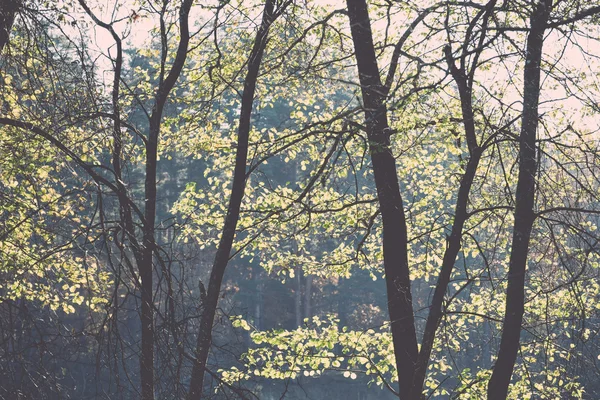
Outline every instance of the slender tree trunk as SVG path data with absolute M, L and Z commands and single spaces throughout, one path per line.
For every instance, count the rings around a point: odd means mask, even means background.
M 153 265 L 154 253 L 156 249 L 155 227 L 157 198 L 157 175 L 158 145 L 160 134 L 162 116 L 167 99 L 175 83 L 180 75 L 186 60 L 189 42 L 189 33 L 188 18 L 193 0 L 182 0 L 179 13 L 180 39 L 175 59 L 166 77 L 160 76 L 160 83 L 156 95 L 149 123 L 149 133 L 146 144 L 145 206 L 141 255 L 141 262 L 138 266 L 141 283 L 141 351 L 140 364 L 141 372 L 142 400 L 154 400 L 154 338 Z
M 201 399 L 206 365 L 208 358 L 212 336 L 212 329 L 220 292 L 222 280 L 229 260 L 234 238 L 247 178 L 246 169 L 249 135 L 251 124 L 251 116 L 256 83 L 263 55 L 267 42 L 270 26 L 282 10 L 276 13 L 274 9 L 275 0 L 266 0 L 263 12 L 262 21 L 254 41 L 248 64 L 248 69 L 244 83 L 238 129 L 238 139 L 232 188 L 227 212 L 220 241 L 216 253 L 211 272 L 207 294 L 203 301 L 203 309 L 196 347 L 196 359 L 192 369 L 188 399 L 192 400 Z
M 305 277 L 304 300 L 304 318 L 308 318 L 309 319 L 312 317 L 311 312 L 311 306 L 312 288 L 312 284 L 313 276 L 309 274 Z
M 390 129 L 388 124 L 385 89 L 382 85 L 374 48 L 366 0 L 347 0 L 349 18 L 354 45 L 365 112 L 366 126 L 378 197 L 383 223 L 383 248 L 389 313 L 399 382 L 401 399 L 409 398 L 417 359 L 417 342 L 415 329 L 407 251 L 407 231 L 402 198 L 400 193 L 394 157 L 390 148 Z
M 255 275 L 254 282 L 255 280 L 256 290 L 255 311 L 254 320 L 254 324 L 257 330 L 261 330 L 263 327 L 262 319 L 263 319 L 262 315 L 262 311 L 264 299 L 264 283 L 260 271 Z
M 301 327 L 303 322 L 302 311 L 302 276 L 301 278 L 302 269 L 298 268 L 296 272 L 296 279 L 295 302 L 295 311 L 296 327 Z
M 468 218 L 467 208 L 470 192 L 481 158 L 483 149 L 478 145 L 477 140 L 472 102 L 472 87 L 474 70 L 468 75 L 463 61 L 459 68 L 455 64 L 449 44 L 444 50 L 450 73 L 457 85 L 460 98 L 463 124 L 469 156 L 465 171 L 461 178 L 455 209 L 454 219 L 450 235 L 447 240 L 447 244 L 429 312 L 418 357 L 412 393 L 412 398 L 418 400 L 421 396 L 435 338 L 443 313 L 443 301 L 449 284 L 456 259 L 461 248 L 461 243 L 464 225 Z M 495 4 L 494 0 L 488 3 L 484 17 L 480 42 L 484 39 L 488 19 Z M 476 69 L 476 60 L 472 67 Z M 467 51 L 463 48 L 463 54 Z
M 487 369 L 491 368 L 492 364 L 492 342 L 491 340 L 492 336 L 490 324 L 490 321 L 484 319 L 483 326 L 483 331 L 484 345 L 482 351 L 482 358 L 483 362 L 482 364 L 482 368 Z
M 349 301 L 346 300 L 343 295 L 347 290 L 343 290 L 348 286 L 346 278 L 340 277 L 337 286 L 334 290 L 337 297 L 337 315 L 339 322 L 340 327 L 348 326 L 349 316 L 349 311 L 348 309 L 349 305 Z
M 512 243 L 509 265 L 507 297 L 501 342 L 498 355 L 488 387 L 488 399 L 498 400 L 506 398 L 518 351 L 524 310 L 524 287 L 527 261 L 531 232 L 535 216 L 534 205 L 536 162 L 536 137 L 538 122 L 538 109 L 540 90 L 540 69 L 545 31 L 552 5 L 552 0 L 541 0 L 535 7 L 530 19 L 530 30 L 527 38 L 526 57 L 524 71 L 523 113 L 520 137 L 519 172 L 516 192 L 515 215 Z
M 0 53 L 9 41 L 10 32 L 15 19 L 16 14 L 22 5 L 22 0 L 2 0 L 0 3 Z
M 478 148 L 474 153 L 469 160 L 465 173 L 462 177 L 456 206 L 454 222 L 450 236 L 448 237 L 447 248 L 443 258 L 442 265 L 427 319 L 415 374 L 414 385 L 412 393 L 412 398 L 416 400 L 420 398 L 437 330 L 439 326 L 443 313 L 443 300 L 449 284 L 455 261 L 461 247 L 462 230 L 467 219 L 467 212 L 466 208 L 468 201 L 469 192 L 481 157 L 481 149 Z
M 149 246 L 144 248 L 142 262 L 139 266 L 139 271 L 141 282 L 141 345 L 140 368 L 141 390 L 141 398 L 144 400 L 150 400 L 154 399 L 154 337 L 153 308 L 153 241 L 149 241 L 145 238 L 143 246 Z

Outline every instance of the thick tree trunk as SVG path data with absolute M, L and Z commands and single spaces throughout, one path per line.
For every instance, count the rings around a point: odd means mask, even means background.
M 10 32 L 15 19 L 16 14 L 22 5 L 22 0 L 2 0 L 0 3 L 0 53 L 9 41 Z
M 387 119 L 386 92 L 381 81 L 374 48 L 367 6 L 365 0 L 347 0 L 348 10 L 360 81 L 365 112 L 367 132 L 370 144 L 370 151 L 378 197 L 383 223 L 383 246 L 389 314 L 400 390 L 400 399 L 409 398 L 417 359 L 417 346 L 407 252 L 407 231 L 402 198 L 400 193 L 394 157 L 391 151 L 389 138 L 390 130 Z
M 216 253 L 210 277 L 207 294 L 203 301 L 203 309 L 196 346 L 195 361 L 192 369 L 188 399 L 192 400 L 201 399 L 205 372 L 211 343 L 213 324 L 218 302 L 222 280 L 229 260 L 234 238 L 247 178 L 246 169 L 249 135 L 251 124 L 251 115 L 256 84 L 264 50 L 266 46 L 270 26 L 278 14 L 274 12 L 274 0 L 266 0 L 262 18 L 262 22 L 254 41 L 249 60 L 247 73 L 244 83 L 238 130 L 238 139 L 232 188 L 227 212 L 220 241 Z
M 522 123 L 520 137 L 519 172 L 516 192 L 515 215 L 512 244 L 509 264 L 507 298 L 500 346 L 498 355 L 488 387 L 488 399 L 500 400 L 506 398 L 518 351 L 524 310 L 524 287 L 527 261 L 531 232 L 535 216 L 534 205 L 536 162 L 536 137 L 538 122 L 538 109 L 540 90 L 540 68 L 545 31 L 552 5 L 552 0 L 542 0 L 536 6 L 531 16 L 530 29 L 527 39 L 526 57 L 524 71 L 524 89 Z

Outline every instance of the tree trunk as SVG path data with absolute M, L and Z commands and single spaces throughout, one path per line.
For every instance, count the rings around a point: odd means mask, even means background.
M 296 327 L 301 327 L 303 322 L 302 311 L 302 276 L 301 278 L 302 269 L 298 268 L 296 272 L 296 278 L 295 301 L 295 313 Z
M 478 147 L 469 160 L 465 173 L 462 177 L 456 206 L 454 222 L 451 233 L 448 239 L 448 245 L 443 258 L 442 265 L 427 319 L 421 347 L 416 368 L 412 398 L 416 400 L 420 398 L 426 376 L 427 368 L 431 354 L 437 330 L 439 326 L 443 313 L 443 300 L 449 284 L 456 258 L 460 250 L 461 246 L 462 231 L 467 218 L 467 212 L 466 208 L 468 201 L 469 192 L 481 157 L 481 149 Z
M 179 16 L 180 30 L 180 39 L 175 59 L 166 77 L 160 76 L 160 83 L 156 95 L 149 123 L 149 133 L 146 146 L 145 204 L 141 261 L 138 266 L 141 283 L 141 355 L 140 359 L 141 393 L 142 400 L 154 400 L 154 344 L 153 259 L 156 246 L 155 229 L 157 198 L 157 174 L 158 144 L 160 133 L 162 116 L 167 99 L 183 68 L 187 55 L 189 40 L 189 33 L 188 18 L 193 0 L 182 0 Z
M 305 276 L 304 300 L 304 318 L 308 318 L 309 319 L 312 317 L 311 312 L 311 307 L 312 287 L 312 283 L 313 277 L 310 273 L 309 275 Z
M 524 86 L 522 122 L 520 136 L 519 171 L 516 195 L 513 237 L 509 264 L 507 297 L 501 341 L 497 360 L 488 387 L 488 399 L 502 399 L 506 398 L 518 351 L 524 310 L 524 287 L 528 252 L 532 227 L 535 218 L 534 207 L 536 160 L 536 137 L 538 122 L 538 109 L 540 90 L 540 68 L 544 35 L 552 4 L 552 0 L 543 0 L 537 4 L 531 16 L 529 33 L 527 39 L 527 50 L 524 71 Z
M 9 41 L 10 32 L 15 19 L 16 14 L 22 5 L 22 0 L 2 0 L 0 3 L 0 53 Z
M 349 17 L 364 105 L 367 133 L 370 144 L 370 152 L 383 224 L 383 249 L 389 313 L 401 399 L 409 398 L 417 359 L 417 343 L 415 329 L 407 251 L 407 231 L 402 198 L 400 193 L 394 158 L 390 148 L 390 129 L 388 124 L 385 89 L 382 85 L 374 48 L 367 6 L 365 0 L 347 0 Z
M 254 325 L 256 329 L 260 331 L 263 327 L 262 318 L 262 313 L 264 298 L 264 285 L 263 278 L 261 275 L 260 271 L 258 271 L 255 276 L 256 294 L 255 306 Z M 262 267 L 256 267 L 257 270 Z
M 249 60 L 247 74 L 245 78 L 239 121 L 237 146 L 232 190 L 222 233 L 213 264 L 211 272 L 207 294 L 203 302 L 203 308 L 197 340 L 195 355 L 196 359 L 192 369 L 188 399 L 192 400 L 201 399 L 205 372 L 212 336 L 212 329 L 220 292 L 222 280 L 229 260 L 234 238 L 247 178 L 246 169 L 249 135 L 251 124 L 251 115 L 256 84 L 264 50 L 266 46 L 270 26 L 282 9 L 276 14 L 274 10 L 274 0 L 266 0 L 262 18 L 262 22 L 254 41 Z
M 418 400 L 421 396 L 435 338 L 443 313 L 443 302 L 451 277 L 455 262 L 461 248 L 461 243 L 464 225 L 468 218 L 467 208 L 470 192 L 482 154 L 483 150 L 478 144 L 477 140 L 472 102 L 472 79 L 476 62 L 472 66 L 473 70 L 468 75 L 467 68 L 462 62 L 459 68 L 455 64 L 449 44 L 444 50 L 449 70 L 457 86 L 461 103 L 462 118 L 469 155 L 465 171 L 461 178 L 455 209 L 454 218 L 451 233 L 447 240 L 447 244 L 426 323 L 418 358 L 412 392 L 412 398 Z M 485 36 L 488 19 L 495 4 L 494 0 L 488 3 L 482 25 L 481 42 Z M 462 49 L 464 54 L 467 49 Z
M 150 247 L 144 248 L 143 260 L 139 268 L 141 283 L 141 348 L 140 367 L 141 389 L 141 396 L 142 400 L 150 400 L 154 399 L 154 367 L 153 363 L 154 357 L 154 338 L 153 309 L 153 252 L 152 241 Z M 144 247 L 150 242 L 144 239 Z

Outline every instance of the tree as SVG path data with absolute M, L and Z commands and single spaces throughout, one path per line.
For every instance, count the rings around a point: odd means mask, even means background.
M 510 381 L 518 350 L 525 302 L 524 289 L 525 273 L 532 227 L 535 216 L 534 208 L 536 164 L 536 136 L 538 120 L 538 108 L 540 92 L 540 70 L 545 29 L 552 9 L 552 1 L 545 1 L 538 4 L 531 14 L 531 24 L 527 40 L 526 58 L 524 72 L 523 112 L 520 137 L 519 175 L 515 203 L 515 220 L 508 278 L 508 290 L 502 338 L 497 359 L 488 389 L 488 399 L 501 399 L 506 398 Z
M 248 62 L 248 71 L 244 81 L 244 89 L 242 95 L 238 127 L 236 156 L 234 173 L 229 203 L 219 243 L 210 276 L 208 290 L 201 300 L 203 308 L 196 348 L 196 359 L 193 366 L 188 396 L 190 400 L 202 398 L 202 392 L 207 359 L 210 348 L 213 324 L 220 294 L 223 277 L 229 260 L 238 221 L 247 178 L 247 164 L 249 135 L 251 127 L 252 108 L 257 81 L 264 51 L 268 41 L 268 36 L 270 27 L 277 17 L 281 15 L 290 3 L 289 0 L 277 5 L 274 0 L 266 0 L 263 12 L 262 21 L 255 38 Z
M 525 280 L 532 229 L 536 216 L 534 209 L 536 186 L 537 163 L 539 158 L 536 148 L 539 117 L 540 79 L 545 33 L 548 28 L 551 15 L 556 6 L 550 1 L 541 1 L 531 10 L 530 25 L 528 31 L 523 83 L 523 106 L 521 128 L 519 139 L 519 172 L 516 190 L 514 224 L 508 278 L 507 295 L 502 334 L 498 355 L 488 387 L 488 399 L 506 399 L 519 347 L 525 304 Z M 591 8 L 571 19 L 572 22 L 583 16 L 591 15 L 599 10 Z
M 410 393 L 418 354 L 409 271 L 407 249 L 408 238 L 403 203 L 399 188 L 394 158 L 389 148 L 391 131 L 387 121 L 387 112 L 385 101 L 389 89 L 381 83 L 372 37 L 366 1 L 362 0 L 348 1 L 348 13 L 354 44 L 365 112 L 366 127 L 383 224 L 383 245 L 387 292 L 392 334 L 401 394 Z
M 138 272 L 133 271 L 133 264 L 129 264 L 135 284 L 139 289 L 142 301 L 141 312 L 141 350 L 140 363 L 141 399 L 154 399 L 154 297 L 153 271 L 156 248 L 155 230 L 157 170 L 157 152 L 163 113 L 166 101 L 182 70 L 187 55 L 189 39 L 188 16 L 193 1 L 183 1 L 179 13 L 179 40 L 175 57 L 169 71 L 166 62 L 168 48 L 164 47 L 158 85 L 153 100 L 151 112 L 147 114 L 149 124 L 147 136 L 143 138 L 145 158 L 145 184 L 143 205 L 139 208 L 131 197 L 125 185 L 122 171 L 123 157 L 123 146 L 122 127 L 130 127 L 121 120 L 120 91 L 122 76 L 123 59 L 122 40 L 116 32 L 112 23 L 105 23 L 99 19 L 83 0 L 78 3 L 96 24 L 110 33 L 116 45 L 116 57 L 110 61 L 114 62 L 111 107 L 111 112 L 97 111 L 86 119 L 107 118 L 112 119 L 112 168 L 108 168 L 114 176 L 108 179 L 95 171 L 95 166 L 85 161 L 71 150 L 52 133 L 44 130 L 32 124 L 11 119 L 3 118 L 1 123 L 28 130 L 47 140 L 72 159 L 94 179 L 98 185 L 104 185 L 117 197 L 120 211 L 120 228 L 123 233 L 123 241 L 129 242 Z M 141 228 L 140 237 L 136 228 L 135 217 L 139 218 Z M 163 25 L 161 35 L 165 44 L 167 40 L 167 33 Z M 162 10 L 162 16 L 166 11 L 166 3 Z M 136 134 L 136 129 L 130 129 Z

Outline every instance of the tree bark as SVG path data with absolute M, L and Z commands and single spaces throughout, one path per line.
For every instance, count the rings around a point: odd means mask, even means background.
M 244 83 L 239 121 L 238 135 L 233 182 L 228 208 L 221 236 L 213 264 L 207 293 L 202 304 L 203 308 L 197 340 L 195 357 L 195 361 L 192 369 L 188 399 L 193 400 L 201 399 L 205 372 L 211 343 L 213 323 L 216 312 L 223 277 L 229 260 L 234 238 L 247 178 L 246 170 L 249 136 L 251 125 L 251 116 L 256 85 L 263 54 L 267 43 L 269 29 L 274 20 L 281 14 L 288 1 L 275 12 L 275 0 L 266 0 L 263 12 L 262 21 L 258 31 L 249 57 L 248 68 Z
M 383 224 L 383 250 L 389 313 L 401 399 L 409 399 L 417 358 L 417 346 L 407 252 L 407 231 L 402 198 L 400 193 L 394 158 L 390 148 L 390 130 L 387 119 L 386 90 L 382 84 L 375 53 L 366 0 L 347 0 L 348 13 L 358 69 L 365 114 L 367 132 L 376 186 Z
M 509 266 L 507 296 L 501 341 L 498 355 L 488 387 L 488 399 L 498 400 L 506 398 L 518 351 L 524 310 L 524 288 L 529 245 L 533 223 L 535 218 L 534 207 L 536 160 L 536 137 L 538 122 L 538 109 L 540 90 L 540 69 L 545 30 L 552 6 L 552 0 L 542 0 L 535 6 L 530 21 L 530 29 L 527 40 L 524 74 L 523 111 L 520 136 L 519 165 L 519 172 L 516 193 L 513 235 Z
M 10 32 L 16 16 L 16 14 L 22 5 L 22 0 L 2 0 L 0 3 L 0 53 L 9 41 Z

